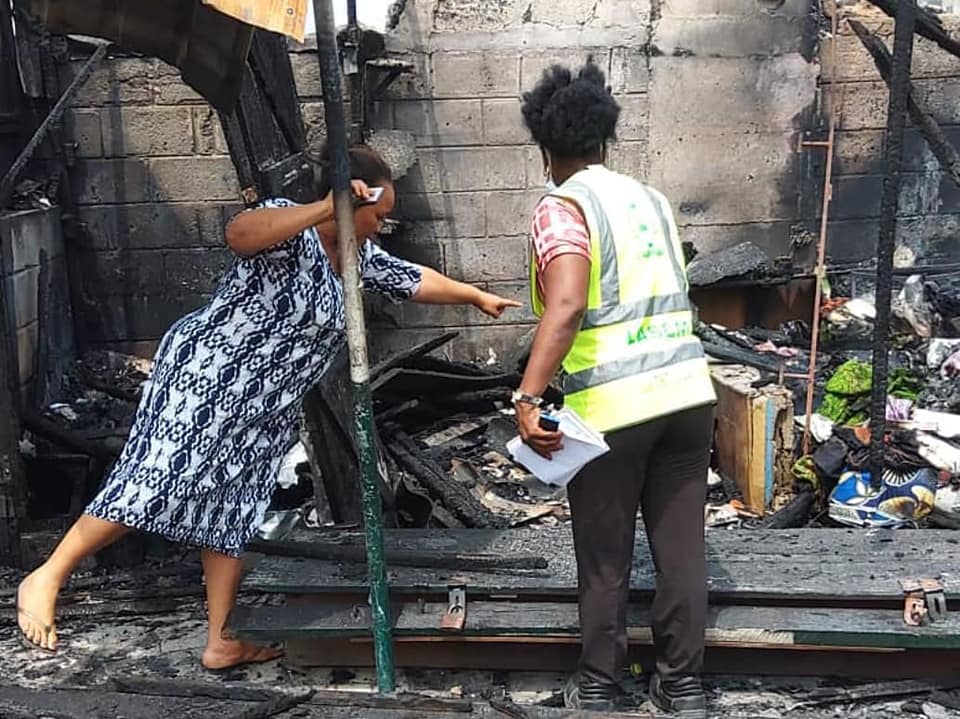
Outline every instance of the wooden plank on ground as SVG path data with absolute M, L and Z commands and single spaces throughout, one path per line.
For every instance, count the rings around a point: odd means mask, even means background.
M 706 634 L 708 646 L 786 647 L 791 646 L 903 649 L 960 649 L 960 616 L 951 616 L 945 621 L 923 627 L 909 627 L 903 623 L 902 613 L 896 610 L 810 609 L 787 607 L 724 606 L 709 608 Z M 393 605 L 394 636 L 400 638 L 446 637 L 456 642 L 457 637 L 579 638 L 578 609 L 574 603 L 468 602 L 467 619 L 463 632 L 453 636 L 440 630 L 440 618 L 446 609 L 446 603 L 407 603 Z M 364 605 L 335 604 L 237 608 L 229 621 L 231 635 L 243 639 L 277 641 L 295 639 L 366 637 L 370 635 L 370 609 Z M 648 608 L 635 606 L 628 609 L 628 634 L 632 644 L 652 644 Z
M 838 651 L 834 648 L 797 647 L 756 649 L 717 646 L 706 648 L 705 673 L 722 675 L 839 677 L 875 680 L 891 679 L 956 680 L 956 669 L 960 656 L 955 650 L 884 650 L 870 649 Z M 479 638 L 458 642 L 432 637 L 425 641 L 397 640 L 394 646 L 396 667 L 450 670 L 454 668 L 465 669 L 511 671 L 548 671 L 567 672 L 575 670 L 580 651 L 579 641 L 568 638 L 543 638 L 536 642 L 513 638 L 508 641 Z M 347 638 L 289 641 L 286 646 L 287 662 L 295 666 L 350 667 L 371 667 L 373 662 L 372 640 Z M 632 644 L 629 649 L 628 661 L 648 667 L 653 665 L 653 650 L 651 646 Z
M 848 557 L 866 555 L 880 558 L 902 554 L 915 557 L 960 554 L 960 532 L 933 529 L 907 530 L 833 528 L 767 530 L 755 529 L 720 529 L 707 531 L 707 553 L 725 556 L 732 554 L 764 555 L 783 557 L 810 555 L 822 558 L 829 555 Z M 572 551 L 572 535 L 569 526 L 507 529 L 418 529 L 386 530 L 384 543 L 409 549 L 428 549 L 479 552 L 514 551 L 530 547 L 532 552 L 541 553 L 545 547 L 554 547 L 558 551 Z M 288 537 L 300 541 L 319 540 L 363 543 L 363 532 L 358 530 L 315 530 L 299 528 Z M 646 550 L 646 539 L 642 527 L 638 527 L 636 544 L 638 550 Z
M 35 719 L 40 716 L 55 719 L 111 719 L 120 716 L 142 719 L 218 717 L 238 717 L 243 711 L 265 706 L 260 699 L 213 699 L 203 696 L 147 695 L 108 691 L 98 684 L 84 689 L 55 687 L 30 688 L 19 686 L 0 686 L 0 716 L 4 719 Z M 449 698 L 430 698 L 432 706 L 426 710 L 403 701 L 392 701 L 394 697 L 380 697 L 369 692 L 337 692 L 343 699 L 337 703 L 326 703 L 322 696 L 331 692 L 317 692 L 309 703 L 301 705 L 295 713 L 288 712 L 279 716 L 297 716 L 306 719 L 449 719 L 504 719 L 505 715 L 497 712 L 487 701 L 460 700 Z M 556 708 L 522 705 L 525 719 L 582 719 L 626 717 L 637 719 L 653 719 L 648 713 L 589 713 Z M 230 683 L 221 685 L 226 694 L 234 684 Z M 280 694 L 265 688 L 263 693 L 267 695 Z M 463 706 L 473 707 L 464 712 Z
M 204 681 L 164 678 L 129 676 L 124 677 L 111 677 L 108 682 L 111 690 L 121 693 L 148 696 L 185 697 L 269 702 L 290 695 L 273 688 L 251 684 L 224 684 Z M 419 694 L 402 692 L 388 696 L 370 693 L 332 690 L 314 690 L 302 699 L 315 705 L 330 706 L 350 706 L 368 709 L 399 709 L 424 712 L 440 712 L 469 713 L 474 709 L 470 700 L 448 698 L 444 699 Z
M 900 577 L 939 577 L 944 580 L 948 597 L 954 602 L 960 599 L 960 585 L 951 579 L 960 576 L 960 534 L 946 530 L 919 530 L 882 533 L 850 530 L 813 529 L 809 530 L 752 530 L 708 532 L 708 584 L 714 603 L 818 603 L 829 605 L 852 603 L 891 609 L 901 601 Z M 390 567 L 389 580 L 394 596 L 445 595 L 449 584 L 466 584 L 474 595 L 502 594 L 528 598 L 575 597 L 577 584 L 572 538 L 568 527 L 506 530 L 399 530 L 386 532 L 386 546 L 416 551 L 457 551 L 508 556 L 527 554 L 548 557 L 548 569 L 508 573 L 447 571 L 405 567 Z M 310 594 L 365 593 L 367 573 L 363 564 L 272 557 L 269 562 L 261 561 L 246 578 L 246 585 L 261 591 Z M 655 586 L 655 575 L 644 535 L 638 533 L 631 590 L 639 597 L 649 595 Z M 338 541 L 360 541 L 360 535 L 342 533 Z M 299 533 L 294 536 L 299 540 L 311 535 Z M 335 541 L 326 532 L 323 541 Z

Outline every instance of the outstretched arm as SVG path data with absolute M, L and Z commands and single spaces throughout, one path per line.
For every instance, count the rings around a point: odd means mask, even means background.
M 430 268 L 423 267 L 420 287 L 411 299 L 415 302 L 426 304 L 467 304 L 472 305 L 489 316 L 499 318 L 507 308 L 523 306 L 519 302 L 501 297 L 465 283 L 454 280 Z

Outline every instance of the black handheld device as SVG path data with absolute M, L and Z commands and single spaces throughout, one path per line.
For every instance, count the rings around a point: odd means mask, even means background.
M 559 430 L 560 419 L 546 412 L 541 412 L 539 422 L 539 427 L 546 431 L 555 432 Z

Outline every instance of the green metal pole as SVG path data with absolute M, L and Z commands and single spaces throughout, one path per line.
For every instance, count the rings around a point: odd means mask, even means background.
M 332 185 L 334 196 L 345 307 L 346 329 L 354 403 L 354 419 L 360 464 L 363 511 L 370 590 L 370 600 L 378 689 L 380 693 L 392 693 L 395 688 L 389 597 L 381 520 L 382 512 L 378 483 L 377 450 L 375 445 L 364 315 L 360 282 L 357 240 L 353 220 L 353 204 L 351 195 L 346 122 L 333 11 L 332 0 L 314 0 L 318 52 L 324 101 Z

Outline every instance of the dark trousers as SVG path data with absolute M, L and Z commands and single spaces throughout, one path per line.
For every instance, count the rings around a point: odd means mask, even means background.
M 627 659 L 626 614 L 635 536 L 637 510 L 640 506 L 656 571 L 656 592 L 652 610 L 652 624 L 658 671 L 665 679 L 702 672 L 707 601 L 704 529 L 704 509 L 708 465 L 713 432 L 714 407 L 706 405 L 607 434 L 610 452 L 586 466 L 568 487 L 579 582 L 579 608 L 583 647 L 578 671 L 584 679 L 613 684 Z

